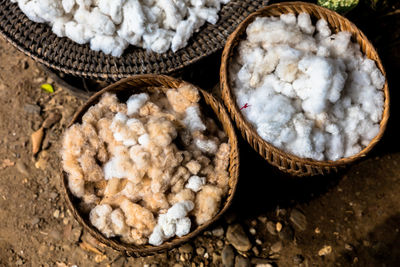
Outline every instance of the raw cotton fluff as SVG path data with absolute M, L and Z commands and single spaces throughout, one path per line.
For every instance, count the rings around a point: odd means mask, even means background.
M 200 225 L 212 219 L 220 209 L 220 203 L 227 193 L 229 176 L 228 172 L 230 149 L 225 133 L 221 131 L 213 120 L 202 115 L 199 105 L 200 96 L 198 90 L 192 86 L 184 85 L 176 89 L 168 89 L 165 94 L 159 93 L 140 93 L 132 95 L 125 104 L 119 102 L 116 96 L 108 93 L 104 94 L 99 103 L 89 108 L 82 118 L 82 124 L 75 124 L 68 129 L 65 134 L 62 153 L 64 170 L 68 173 L 69 188 L 76 197 L 81 198 L 80 206 L 83 212 L 88 212 L 92 225 L 98 229 L 107 237 L 119 237 L 124 243 L 161 245 L 164 241 L 175 236 L 182 237 L 190 232 L 192 221 Z M 112 15 L 118 17 L 118 12 Z
M 300 157 L 318 160 L 336 160 L 354 155 L 366 147 L 379 131 L 379 124 L 382 117 L 384 102 L 383 88 L 385 79 L 373 60 L 369 59 L 361 53 L 359 45 L 351 41 L 351 34 L 347 32 L 332 33 L 326 21 L 320 18 L 314 27 L 308 14 L 302 13 L 297 16 L 289 12 L 278 17 L 259 17 L 246 28 L 247 38 L 239 43 L 236 54 L 230 67 L 231 86 L 236 96 L 237 103 L 246 119 L 251 123 L 262 138 L 280 149 Z
M 214 24 L 218 21 L 218 13 L 221 8 L 221 4 L 226 4 L 230 0 L 124 0 L 9 0 L 14 3 L 18 3 L 20 8 L 30 20 L 40 23 L 46 23 L 52 26 L 52 30 L 58 37 L 67 37 L 80 44 L 89 43 L 92 50 L 99 51 L 119 57 L 129 44 L 159 53 L 163 53 L 170 49 L 174 52 L 186 46 L 190 37 L 206 22 Z

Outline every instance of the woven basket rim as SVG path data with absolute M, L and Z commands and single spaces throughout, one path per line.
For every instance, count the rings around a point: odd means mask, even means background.
M 17 3 L 13 3 L 8 0 L 0 0 L 0 34 L 16 48 L 47 67 L 69 74 L 81 77 L 115 81 L 136 74 L 170 74 L 175 73 L 194 63 L 223 49 L 226 39 L 234 29 L 247 15 L 263 6 L 265 0 L 233 0 L 222 6 L 219 12 L 219 19 L 216 24 L 205 23 L 189 40 L 187 46 L 173 53 L 170 49 L 164 53 L 158 54 L 154 52 L 148 52 L 144 49 L 133 46 L 129 46 L 121 57 L 115 57 L 91 50 L 88 44 L 81 45 L 74 42 L 65 37 L 61 38 L 52 33 L 51 27 L 46 24 L 33 22 L 26 17 L 19 8 Z
M 275 162 L 269 162 L 282 170 L 298 176 L 315 175 L 308 170 L 303 171 L 301 166 L 315 167 L 320 169 L 319 174 L 323 174 L 329 172 L 329 168 L 335 169 L 354 162 L 359 159 L 366 156 L 382 137 L 386 128 L 389 115 L 389 94 L 386 74 L 381 61 L 375 49 L 366 36 L 351 22 L 346 18 L 333 11 L 314 4 L 302 2 L 286 2 L 282 3 L 278 3 L 267 6 L 249 15 L 236 29 L 228 38 L 227 42 L 223 51 L 220 72 L 220 80 L 223 99 L 224 103 L 227 107 L 231 117 L 242 132 L 242 134 L 251 139 L 250 144 L 261 154 L 260 150 L 265 149 L 271 152 L 282 161 L 286 159 L 301 165 L 298 170 L 291 170 Z M 346 23 L 351 27 L 352 39 L 357 39 L 356 41 L 360 44 L 359 38 L 363 40 L 365 46 L 360 45 L 363 54 L 375 61 L 377 66 L 385 77 L 385 84 L 383 90 L 385 98 L 384 103 L 384 109 L 380 125 L 379 133 L 372 139 L 368 145 L 357 154 L 334 161 L 328 160 L 319 161 L 314 159 L 302 158 L 282 150 L 278 148 L 261 138 L 250 123 L 245 119 L 236 103 L 235 97 L 230 86 L 229 73 L 229 61 L 238 43 L 245 34 L 245 30 L 250 23 L 257 17 L 271 16 L 269 12 L 276 11 L 280 14 L 292 12 L 296 14 L 301 13 L 296 9 L 306 9 L 300 11 L 309 13 L 314 19 L 316 14 L 310 14 L 309 9 L 320 15 L 330 18 L 335 18 L 341 23 Z M 370 55 L 366 54 L 365 47 L 369 47 Z M 338 27 L 338 25 L 331 25 L 327 20 L 329 27 Z M 341 29 L 334 28 L 336 33 Z M 288 12 L 281 12 L 282 9 Z
M 61 176 L 62 182 L 62 192 L 68 207 L 75 218 L 89 233 L 101 242 L 117 250 L 134 257 L 151 255 L 162 252 L 177 246 L 190 240 L 217 221 L 230 206 L 233 200 L 233 197 L 236 191 L 239 173 L 239 154 L 238 143 L 234 128 L 229 116 L 222 104 L 209 93 L 195 86 L 200 92 L 201 97 L 205 102 L 207 106 L 214 114 L 216 120 L 220 123 L 228 137 L 231 148 L 230 155 L 230 162 L 228 170 L 230 176 L 229 181 L 229 188 L 227 196 L 225 196 L 219 211 L 215 217 L 202 225 L 198 226 L 188 234 L 180 238 L 176 237 L 165 242 L 161 246 L 144 245 L 138 246 L 131 244 L 126 244 L 117 240 L 107 238 L 88 222 L 84 220 L 80 213 L 73 203 L 77 198 L 72 195 L 69 189 L 67 180 L 68 174 L 63 171 Z M 82 107 L 78 109 L 67 128 L 68 128 L 76 122 L 80 122 L 81 117 L 87 110 L 91 106 L 98 102 L 102 94 L 106 92 L 121 92 L 127 90 L 138 91 L 147 91 L 144 84 L 148 87 L 170 88 L 177 87 L 182 84 L 191 84 L 189 82 L 163 75 L 144 74 L 132 76 L 110 85 L 90 97 Z M 143 85 L 129 85 L 130 82 L 136 82 Z M 129 88 L 118 89 L 128 84 Z

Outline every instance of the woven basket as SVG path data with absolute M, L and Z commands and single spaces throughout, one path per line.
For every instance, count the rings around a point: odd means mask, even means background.
M 50 26 L 30 21 L 22 12 L 17 5 L 9 0 L 0 0 L 0 34 L 24 53 L 48 67 L 56 69 L 68 74 L 89 78 L 115 81 L 134 74 L 170 74 L 176 72 L 208 55 L 222 49 L 228 36 L 243 19 L 252 12 L 266 4 L 268 0 L 232 0 L 220 10 L 218 22 L 214 25 L 207 23 L 190 39 L 188 45 L 174 53 L 170 51 L 159 54 L 130 46 L 121 57 L 117 58 L 103 53 L 90 50 L 89 44 L 80 45 L 66 38 L 60 38 L 53 34 Z
M 68 185 L 68 176 L 64 171 L 62 177 L 62 188 L 64 197 L 68 207 L 78 222 L 93 236 L 101 242 L 130 256 L 136 257 L 150 255 L 164 251 L 172 248 L 190 240 L 204 230 L 210 225 L 220 218 L 222 214 L 226 211 L 231 204 L 238 180 L 239 168 L 238 144 L 234 129 L 228 114 L 222 104 L 217 101 L 212 95 L 198 88 L 201 93 L 202 98 L 200 102 L 201 108 L 211 111 L 215 114 L 215 119 L 219 121 L 228 137 L 231 149 L 230 153 L 229 174 L 229 188 L 227 197 L 222 202 L 220 211 L 213 219 L 202 225 L 195 228 L 188 234 L 180 238 L 176 237 L 171 240 L 165 242 L 159 246 L 143 245 L 139 246 L 123 243 L 117 238 L 107 238 L 91 225 L 88 216 L 80 213 L 77 208 L 80 200 L 73 196 L 70 191 Z M 151 90 L 162 90 L 165 92 L 167 88 L 176 88 L 185 82 L 168 76 L 160 75 L 138 75 L 124 79 L 105 88 L 94 95 L 77 111 L 68 127 L 75 123 L 80 123 L 83 115 L 88 109 L 99 101 L 103 93 L 108 92 L 116 93 L 119 98 L 126 99 L 131 95 L 142 91 L 148 92 Z
M 290 13 L 298 14 L 302 12 L 306 12 L 314 19 L 324 18 L 331 27 L 332 32 L 347 31 L 351 33 L 353 40 L 358 42 L 363 53 L 369 58 L 375 61 L 378 67 L 386 78 L 384 69 L 376 51 L 365 35 L 350 21 L 336 13 L 328 9 L 312 4 L 300 2 L 288 2 L 270 5 L 252 14 L 241 23 L 237 28 L 229 37 L 223 52 L 220 73 L 222 96 L 225 104 L 232 117 L 243 136 L 254 149 L 271 164 L 277 167 L 281 170 L 295 176 L 302 176 L 323 175 L 338 171 L 339 168 L 347 165 L 365 156 L 376 144 L 381 139 L 386 127 L 389 116 L 389 94 L 387 80 L 383 89 L 385 97 L 383 117 L 380 123 L 380 130 L 377 136 L 371 141 L 369 145 L 356 155 L 335 161 L 319 161 L 301 158 L 283 151 L 275 147 L 261 138 L 250 123 L 246 121 L 236 103 L 235 97 L 230 87 L 229 78 L 229 64 L 239 42 L 245 38 L 245 31 L 247 27 L 256 17 L 269 16 L 280 16 L 281 14 Z

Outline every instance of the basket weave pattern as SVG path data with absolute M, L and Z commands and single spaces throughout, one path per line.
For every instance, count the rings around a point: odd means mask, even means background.
M 189 240 L 197 235 L 221 217 L 231 204 L 236 188 L 239 172 L 239 163 L 238 144 L 234 129 L 228 114 L 223 105 L 216 100 L 212 95 L 198 88 L 201 93 L 203 103 L 209 106 L 222 126 L 229 139 L 229 143 L 231 148 L 230 155 L 229 170 L 229 187 L 228 194 L 221 204 L 221 208 L 217 215 L 211 220 L 204 224 L 192 230 L 189 234 L 179 238 L 177 237 L 165 242 L 159 246 L 144 245 L 138 246 L 121 242 L 116 238 L 107 238 L 91 225 L 89 218 L 85 217 L 78 211 L 77 206 L 79 200 L 71 194 L 68 185 L 67 173 L 63 172 L 62 179 L 62 193 L 69 209 L 78 222 L 93 236 L 101 242 L 130 256 L 138 257 L 150 255 L 170 249 Z M 105 88 L 94 95 L 77 111 L 72 120 L 69 127 L 73 124 L 81 122 L 81 118 L 88 109 L 99 101 L 103 93 L 108 92 L 130 96 L 131 94 L 143 91 L 149 91 L 149 87 L 153 90 L 163 90 L 164 92 L 169 88 L 178 88 L 184 81 L 161 75 L 137 75 L 120 81 Z
M 245 119 L 236 103 L 235 96 L 230 88 L 229 69 L 229 64 L 239 42 L 246 38 L 246 29 L 249 24 L 253 22 L 256 17 L 271 16 L 279 16 L 282 14 L 291 13 L 298 14 L 304 12 L 309 13 L 312 19 L 325 19 L 333 32 L 346 31 L 351 32 L 353 40 L 359 44 L 362 52 L 369 58 L 375 61 L 382 74 L 386 77 L 385 71 L 374 47 L 367 38 L 355 25 L 345 18 L 334 12 L 328 9 L 312 4 L 300 2 L 286 2 L 288 3 L 274 4 L 266 7 L 253 13 L 243 21 L 233 33 L 229 37 L 223 52 L 220 73 L 222 95 L 225 105 L 243 136 L 254 149 L 271 164 L 283 171 L 295 176 L 325 175 L 336 171 L 340 168 L 345 166 L 365 156 L 376 144 L 382 137 L 385 130 L 389 116 L 389 95 L 387 79 L 383 89 L 385 98 L 383 115 L 380 125 L 380 130 L 377 136 L 373 138 L 369 145 L 357 154 L 352 156 L 335 161 L 319 161 L 301 158 L 283 151 L 275 147 L 261 138 L 250 123 Z
M 30 21 L 16 5 L 9 0 L 0 0 L 0 34 L 20 50 L 34 59 L 48 67 L 56 69 L 65 73 L 83 77 L 113 81 L 135 74 L 168 74 L 176 72 L 208 55 L 222 49 L 228 36 L 243 19 L 252 12 L 269 2 L 265 0 L 232 0 L 220 10 L 218 22 L 214 25 L 207 23 L 190 39 L 188 45 L 174 53 L 170 51 L 161 54 L 130 46 L 120 58 L 115 57 L 91 50 L 89 44 L 80 45 L 67 38 L 60 38 L 53 34 L 50 26 Z

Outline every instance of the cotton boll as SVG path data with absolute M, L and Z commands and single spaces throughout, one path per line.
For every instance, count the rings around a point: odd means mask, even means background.
M 286 14 L 282 14 L 280 15 L 280 19 L 287 24 L 292 25 L 296 25 L 297 21 L 297 20 L 296 16 L 292 13 L 288 13 Z
M 68 22 L 69 18 L 67 17 L 58 17 L 60 18 L 56 18 L 53 22 L 52 29 L 53 33 L 54 33 L 59 37 L 64 37 L 65 35 L 65 24 Z
M 111 212 L 110 217 L 111 223 L 111 227 L 116 235 L 122 235 L 127 234 L 125 233 L 129 231 L 129 227 L 126 224 L 124 215 L 121 209 L 116 209 Z
M 101 167 L 97 164 L 93 154 L 88 151 L 85 151 L 78 160 L 81 166 L 84 173 L 84 179 L 88 181 L 99 181 L 104 178 L 103 177 L 103 173 Z
M 209 185 L 205 185 L 199 193 L 197 194 L 196 199 L 194 213 L 195 218 L 198 225 L 202 225 L 211 219 L 217 214 L 221 200 L 222 196 L 222 190 L 215 186 Z
M 164 241 L 164 235 L 162 229 L 160 225 L 156 225 L 152 233 L 149 238 L 149 244 L 153 245 L 154 246 L 160 246 Z
M 84 25 L 80 24 L 77 23 L 73 21 L 70 21 L 65 24 L 65 35 L 76 43 L 81 44 L 87 43 L 90 39 L 90 34 L 88 34 L 88 29 L 86 29 Z
M 204 136 L 200 135 L 201 136 L 195 137 L 194 142 L 195 146 L 201 151 L 208 154 L 214 154 L 217 152 L 218 146 L 218 142 L 217 144 L 214 140 L 208 139 L 207 140 Z
M 332 160 L 336 160 L 342 158 L 344 153 L 343 143 L 343 139 L 341 135 L 339 134 L 334 134 L 328 139 L 330 139 L 329 144 L 329 146 L 326 152 L 327 153 L 327 157 Z
M 385 78 L 378 68 L 376 68 L 372 71 L 371 75 L 371 79 L 374 86 L 378 89 L 382 89 L 385 83 Z
M 99 0 L 98 2 L 98 6 L 100 10 L 103 14 L 108 15 L 112 19 L 115 24 L 120 24 L 122 21 L 122 7 L 126 0 Z M 74 0 L 70 0 L 68 1 L 72 1 Z
M 152 141 L 156 144 L 161 147 L 165 147 L 171 143 L 174 138 L 176 138 L 177 133 L 175 128 L 173 124 L 171 122 L 164 118 L 155 118 L 149 120 L 146 126 L 149 135 Z
M 205 185 L 206 181 L 207 180 L 203 177 L 195 176 L 191 176 L 188 181 L 188 182 L 185 187 L 186 188 L 190 189 L 195 192 L 196 192 L 200 191 L 202 186 Z
M 90 221 L 94 227 L 95 226 L 98 229 L 107 237 L 112 237 L 115 235 L 111 227 L 110 216 L 112 209 L 109 205 L 98 205 L 93 209 L 91 211 L 89 217 L 90 217 Z
M 129 97 L 128 101 L 127 102 L 127 115 L 130 116 L 131 116 L 137 113 L 140 109 L 149 99 L 149 95 L 146 93 L 141 93 L 139 94 L 135 94 Z
M 136 183 L 140 182 L 144 175 L 144 172 L 137 169 L 137 167 L 133 164 L 129 158 L 130 157 L 120 155 L 119 156 L 115 156 L 110 159 L 103 167 L 104 177 L 107 181 L 108 180 L 112 178 L 126 178 L 135 183 Z
M 85 191 L 84 186 L 85 182 L 82 177 L 70 175 L 68 177 L 68 184 L 69 188 L 71 191 L 71 193 L 77 197 L 83 197 L 85 193 Z
M 170 238 L 174 236 L 175 236 L 176 230 L 176 221 L 171 219 L 167 214 L 160 214 L 159 218 L 158 219 L 158 223 L 161 227 L 163 234 L 163 238 L 166 239 Z
M 191 221 L 189 218 L 185 217 L 185 218 L 178 219 L 176 223 L 176 236 L 181 237 L 188 234 L 190 231 L 191 225 Z
M 195 193 L 190 189 L 186 188 L 176 194 L 172 193 L 171 192 L 168 196 L 168 200 L 171 205 L 173 205 L 179 202 L 186 201 L 190 201 L 194 202 L 195 198 Z
M 144 208 L 137 204 L 133 203 L 128 200 L 124 200 L 121 204 L 120 208 L 124 213 L 126 220 L 126 225 L 133 227 L 139 231 L 144 235 L 150 234 L 153 230 L 156 224 L 153 214 L 148 210 Z
M 180 219 L 185 217 L 194 207 L 194 203 L 190 201 L 185 201 L 177 203 L 170 208 L 167 213 L 168 218 L 173 219 Z
M 155 193 L 151 192 L 149 193 L 144 195 L 143 199 L 143 203 L 144 207 L 145 207 L 153 212 L 159 212 L 160 210 L 164 210 L 169 208 L 170 207 L 168 201 L 166 197 L 163 193 Z
M 193 106 L 189 106 L 185 111 L 185 116 L 183 120 L 183 122 L 186 126 L 192 133 L 198 131 L 202 131 L 206 130 L 206 127 L 203 122 L 200 116 L 200 111 L 199 106 L 195 105 Z
M 331 31 L 325 19 L 319 19 L 316 24 L 317 35 L 316 38 L 319 39 L 325 38 L 331 35 Z
M 90 48 L 95 51 L 102 51 L 107 54 L 111 54 L 113 56 L 117 57 L 121 56 L 123 52 L 128 45 L 128 43 L 122 39 L 118 37 L 102 35 L 96 35 L 95 37 L 90 40 Z
M 133 45 L 138 45 L 144 32 L 145 19 L 146 19 L 141 6 L 140 2 L 137 0 L 130 0 L 123 5 L 122 12 L 123 20 L 118 31 L 117 32 L 119 36 L 127 41 Z M 130 15 L 135 13 L 135 16 Z
M 218 21 L 218 17 L 217 10 L 213 8 L 207 8 L 204 7 L 200 8 L 194 8 L 194 11 L 197 16 L 202 19 L 212 24 L 214 24 Z
M 315 28 L 312 24 L 311 19 L 308 13 L 301 13 L 298 15 L 297 22 L 297 23 L 300 28 L 304 33 L 312 35 L 314 32 Z

